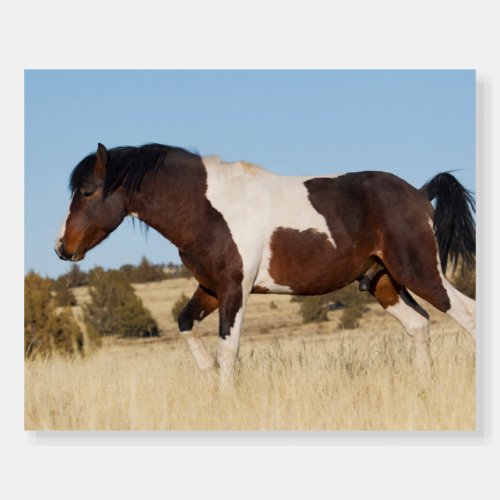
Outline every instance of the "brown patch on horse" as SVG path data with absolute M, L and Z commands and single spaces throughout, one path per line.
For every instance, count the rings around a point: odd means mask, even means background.
M 378 301 L 384 309 L 395 304 L 399 301 L 400 297 L 401 286 L 385 271 L 382 271 L 375 275 L 370 286 L 370 292 Z
M 333 178 L 312 178 L 304 183 L 309 192 L 309 198 L 314 208 L 325 217 L 328 227 L 341 255 L 347 258 L 351 252 L 353 259 L 367 251 L 372 255 L 377 255 L 397 283 L 401 284 L 442 311 L 449 310 L 450 302 L 438 271 L 437 244 L 432 228 L 429 223 L 429 214 L 432 214 L 432 206 L 425 195 L 401 179 L 391 174 L 380 172 L 361 172 L 348 174 Z M 353 262 L 347 259 L 343 261 L 346 267 L 352 266 Z
M 334 248 L 327 234 L 311 229 L 302 231 L 290 228 L 279 227 L 273 233 L 270 244 L 271 256 L 269 267 L 269 273 L 276 284 L 287 286 L 296 294 L 312 295 L 325 293 L 343 287 L 356 279 L 365 269 L 368 256 L 366 248 L 360 248 L 356 251 L 344 252 Z
M 449 311 L 451 304 L 438 270 L 437 245 L 432 233 L 419 232 L 415 229 L 415 242 L 410 248 L 407 244 L 401 248 L 390 248 L 389 243 L 382 258 L 388 269 L 397 281 L 442 312 Z
M 178 323 L 180 331 L 191 331 L 193 327 L 194 321 L 200 321 L 206 317 L 220 306 L 218 299 L 209 294 L 199 285 L 192 297 L 182 310 L 178 318 Z
M 258 294 L 265 294 L 269 292 L 269 289 L 265 287 L 261 286 L 254 286 L 252 289 L 251 293 Z
M 273 234 L 271 241 L 271 256 L 269 272 L 274 281 L 278 284 L 288 286 L 297 294 L 318 294 L 325 293 L 341 288 L 355 280 L 365 272 L 373 261 L 381 242 L 381 228 L 380 213 L 373 209 L 373 197 L 370 190 L 373 176 L 371 172 L 365 173 L 347 174 L 334 178 L 315 178 L 307 180 L 304 184 L 309 193 L 309 200 L 313 208 L 325 218 L 336 249 L 330 242 L 327 234 L 311 229 L 300 231 L 289 228 L 277 228 Z
M 419 305 L 405 288 L 395 281 L 391 275 L 385 270 L 378 273 L 371 282 L 370 292 L 377 300 L 384 309 L 402 302 L 410 307 L 424 318 L 429 319 L 428 313 Z

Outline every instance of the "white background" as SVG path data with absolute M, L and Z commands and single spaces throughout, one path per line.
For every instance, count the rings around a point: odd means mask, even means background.
M 495 2 L 424 1 L 328 2 L 215 1 L 137 2 L 71 2 L 46 0 L 42 2 L 2 2 L 0 17 L 2 72 L 0 99 L 2 206 L 1 256 L 3 284 L 0 288 L 3 320 L 0 354 L 0 497 L 5 498 L 263 498 L 332 498 L 479 499 L 499 498 L 498 397 L 498 369 L 493 361 L 499 359 L 495 314 L 499 301 L 492 284 L 500 282 L 494 256 L 498 256 L 498 171 L 493 168 L 499 149 L 500 89 L 499 32 Z M 131 434 L 40 434 L 23 432 L 23 136 L 23 70 L 37 68 L 476 68 L 478 72 L 478 187 L 479 319 L 480 431 L 472 435 L 455 434 L 283 435 L 259 435 Z

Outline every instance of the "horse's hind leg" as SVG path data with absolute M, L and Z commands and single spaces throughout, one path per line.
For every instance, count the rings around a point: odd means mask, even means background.
M 437 246 L 433 233 L 430 230 L 427 234 L 423 234 L 420 240 L 420 247 L 411 247 L 411 251 L 405 252 L 405 248 L 398 248 L 395 244 L 392 250 L 387 251 L 387 254 L 383 260 L 385 266 L 397 282 L 402 284 L 418 296 L 431 304 L 440 311 L 448 314 L 454 319 L 475 338 L 475 301 L 467 297 L 456 289 L 446 278 L 442 273 L 441 266 L 437 251 Z
M 217 299 L 198 286 L 193 296 L 180 313 L 178 320 L 179 329 L 181 334 L 185 339 L 198 367 L 203 370 L 209 369 L 214 366 L 214 359 L 208 352 L 202 340 L 197 334 L 195 330 L 196 324 L 201 321 L 218 307 L 219 303 Z
M 461 325 L 464 329 L 468 331 L 474 340 L 476 339 L 476 331 L 475 300 L 468 297 L 459 291 L 441 274 L 442 281 L 450 300 L 450 307 L 446 312 Z
M 430 350 L 429 319 L 428 313 L 414 300 L 404 287 L 400 285 L 385 271 L 378 274 L 371 283 L 370 292 L 388 313 L 400 321 L 407 333 L 412 337 L 415 347 L 415 361 L 419 371 L 425 379 L 429 379 L 432 373 L 432 360 Z

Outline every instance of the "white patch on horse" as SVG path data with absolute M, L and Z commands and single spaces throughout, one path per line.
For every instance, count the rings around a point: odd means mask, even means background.
M 137 219 L 139 219 L 139 216 L 137 212 L 130 212 L 128 215 L 133 217 Z
M 242 307 L 240 308 L 235 317 L 233 326 L 230 329 L 230 333 L 224 338 L 219 337 L 217 352 L 217 361 L 219 368 L 219 373 L 221 385 L 221 389 L 230 389 L 233 382 L 234 364 L 238 354 L 241 329 L 246 301 L 246 296 L 245 298 Z
M 399 296 L 397 303 L 393 305 L 388 306 L 384 309 L 389 314 L 400 321 L 409 334 L 413 336 L 414 332 L 428 328 L 429 320 L 421 314 L 415 310 L 415 308 L 408 304 Z
M 61 225 L 56 237 L 55 242 L 55 247 L 56 251 L 57 251 L 63 239 L 65 234 L 67 221 L 71 212 L 69 207 L 68 211 Z M 70 201 L 69 206 L 70 208 L 72 201 L 73 197 Z
M 208 370 L 214 366 L 214 359 L 208 352 L 202 340 L 197 333 L 197 326 L 199 322 L 194 320 L 192 329 L 187 331 L 181 331 L 180 334 L 185 340 L 192 355 L 197 365 L 200 370 Z
M 220 212 L 227 224 L 233 239 L 242 258 L 244 282 L 247 287 L 251 285 L 260 261 L 260 257 L 265 241 L 264 215 L 268 204 L 265 193 L 266 171 L 253 167 L 251 175 L 248 168 L 244 168 L 240 163 L 232 164 L 225 163 L 217 157 L 208 157 L 202 159 L 207 172 L 207 187 L 206 196 L 214 208 Z
M 261 286 L 275 293 L 289 293 L 293 291 L 287 286 L 276 284 L 268 272 L 271 255 L 270 243 L 273 232 L 280 227 L 295 229 L 301 231 L 312 229 L 325 234 L 334 248 L 337 246 L 330 232 L 324 216 L 316 211 L 310 202 L 304 182 L 313 176 L 280 176 L 267 171 L 255 165 L 243 162 L 225 163 L 220 158 L 211 156 L 202 159 L 207 171 L 207 190 L 206 195 L 213 207 L 221 213 L 226 222 L 243 261 L 244 287 Z M 341 174 L 323 177 L 336 177 Z

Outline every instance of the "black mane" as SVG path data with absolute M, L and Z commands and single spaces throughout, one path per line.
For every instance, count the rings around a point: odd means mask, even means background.
M 148 174 L 157 172 L 166 166 L 169 159 L 175 158 L 177 162 L 183 159 L 199 158 L 199 155 L 182 148 L 153 143 L 144 145 L 138 147 L 128 146 L 109 149 L 103 191 L 103 196 L 106 197 L 121 185 L 125 186 L 131 195 L 137 193 L 144 178 Z M 69 182 L 69 188 L 72 193 L 81 188 L 82 184 L 92 175 L 96 161 L 96 152 L 87 156 L 76 166 L 71 174 Z

